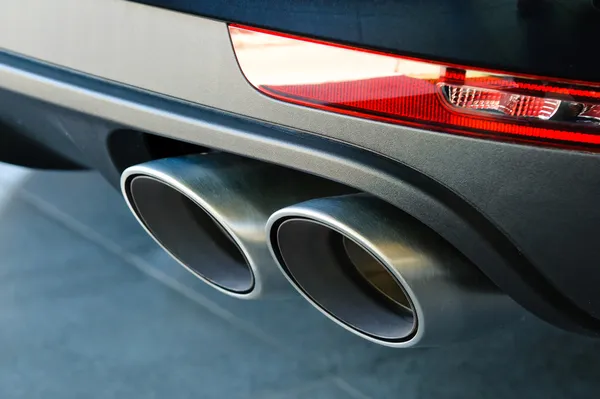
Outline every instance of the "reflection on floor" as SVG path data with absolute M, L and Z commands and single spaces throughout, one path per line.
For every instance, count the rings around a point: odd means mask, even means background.
M 117 192 L 93 172 L 30 172 L 0 164 L 0 398 L 268 398 L 428 398 L 591 398 L 600 390 L 600 341 L 562 332 L 531 318 L 520 320 L 509 328 L 472 342 L 436 349 L 393 350 L 369 344 L 340 329 L 314 310 L 290 289 L 289 299 L 254 302 L 234 300 L 217 293 L 180 268 L 148 238 L 129 213 Z

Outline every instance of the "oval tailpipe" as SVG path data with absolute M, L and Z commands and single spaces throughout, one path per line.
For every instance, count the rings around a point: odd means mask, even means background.
M 513 318 L 519 311 L 518 305 L 500 291 L 470 262 L 437 234 L 407 214 L 387 203 L 368 194 L 353 194 L 334 197 L 315 199 L 279 210 L 272 215 L 267 224 L 270 248 L 281 269 L 292 284 L 304 297 L 332 320 L 363 338 L 391 347 L 435 346 L 476 336 Z
M 121 179 L 121 189 L 129 207 L 146 231 L 173 257 L 191 272 L 218 290 L 236 297 L 250 299 L 269 294 L 277 295 L 289 288 L 270 254 L 266 240 L 265 226 L 269 216 L 276 210 L 294 203 L 319 196 L 323 193 L 338 194 L 347 190 L 340 186 L 316 177 L 280 167 L 228 154 L 210 153 L 157 160 L 130 167 L 123 172 Z

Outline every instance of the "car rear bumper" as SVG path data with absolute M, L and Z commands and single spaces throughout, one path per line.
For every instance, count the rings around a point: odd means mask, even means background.
M 29 1 L 7 3 L 13 15 L 19 15 L 18 23 L 0 17 L 0 92 L 0 122 L 75 161 L 97 169 L 115 185 L 125 166 L 151 159 L 135 132 L 149 133 L 270 162 L 332 179 L 382 198 L 429 226 L 462 252 L 504 291 L 533 313 L 561 327 L 595 334 L 600 328 L 600 273 L 596 237 L 600 237 L 600 210 L 596 203 L 600 195 L 600 158 L 598 154 L 483 140 L 354 118 L 283 103 L 260 94 L 250 86 L 239 69 L 229 39 L 226 23 L 121 1 L 61 0 L 62 7 Z M 45 5 L 24 12 L 23 3 Z

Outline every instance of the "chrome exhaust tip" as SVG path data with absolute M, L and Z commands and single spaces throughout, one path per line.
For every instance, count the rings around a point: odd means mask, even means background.
M 273 214 L 267 224 L 270 248 L 284 274 L 296 289 L 310 302 L 332 320 L 361 337 L 380 344 L 394 347 L 435 346 L 475 336 L 505 322 L 519 312 L 518 307 L 511 299 L 504 295 L 472 264 L 434 232 L 413 218 L 391 205 L 368 194 L 354 194 L 335 197 L 316 199 L 282 209 Z
M 212 153 L 157 160 L 130 167 L 122 173 L 121 184 L 122 192 L 130 209 L 140 223 L 159 245 L 181 264 L 195 275 L 223 293 L 239 298 L 252 299 L 270 294 L 278 295 L 290 289 L 270 254 L 266 240 L 265 225 L 270 214 L 281 207 L 318 196 L 323 192 L 340 193 L 340 187 L 315 177 L 272 165 L 228 154 Z

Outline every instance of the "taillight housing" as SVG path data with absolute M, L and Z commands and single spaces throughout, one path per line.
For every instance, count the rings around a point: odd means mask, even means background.
M 558 145 L 574 145 L 600 149 L 600 85 L 515 74 L 502 73 L 399 56 L 236 25 L 230 25 L 229 30 L 240 67 L 250 84 L 263 93 L 283 101 L 353 116 L 465 135 L 474 135 L 487 138 L 500 138 Z

